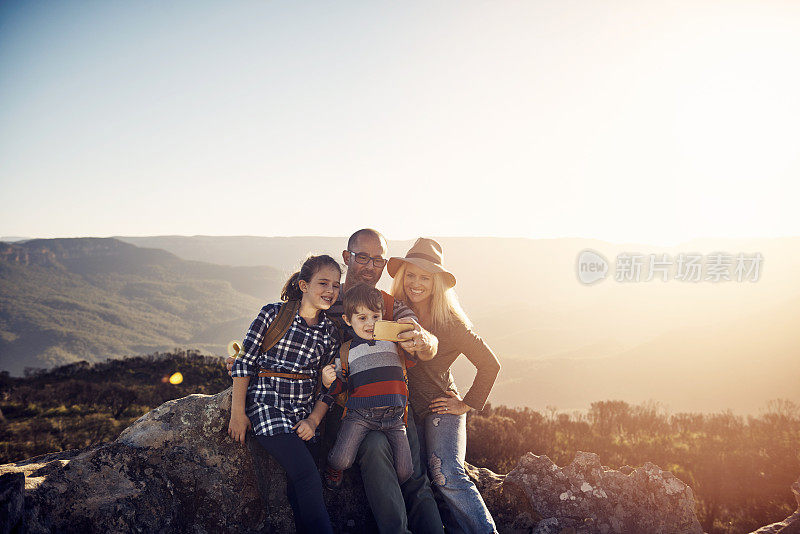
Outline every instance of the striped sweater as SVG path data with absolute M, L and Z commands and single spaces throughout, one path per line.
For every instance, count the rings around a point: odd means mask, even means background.
M 343 378 L 340 356 L 336 355 L 336 366 L 337 378 L 320 399 L 330 406 L 338 394 L 348 390 L 349 395 L 346 405 L 348 409 L 361 409 L 392 406 L 405 407 L 408 401 L 408 390 L 401 359 L 405 357 L 406 367 L 412 367 L 415 362 L 403 351 L 399 351 L 394 342 L 380 340 L 372 341 L 353 336 L 348 356 L 349 375 Z

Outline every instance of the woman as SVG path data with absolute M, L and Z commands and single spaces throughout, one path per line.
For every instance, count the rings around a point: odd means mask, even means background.
M 422 327 L 434 334 L 439 339 L 438 352 L 432 360 L 419 362 L 408 370 L 410 399 L 417 422 L 422 456 L 427 459 L 431 481 L 447 503 L 453 519 L 462 532 L 473 533 L 496 532 L 496 526 L 478 490 L 466 474 L 464 466 L 466 447 L 466 413 L 471 409 L 482 410 L 500 368 L 498 360 L 486 343 L 472 331 L 470 321 L 459 304 L 453 288 L 456 283 L 455 276 L 443 267 L 441 245 L 432 239 L 419 238 L 404 258 L 393 257 L 389 260 L 387 270 L 394 279 L 392 289 L 393 296 L 409 305 L 416 314 Z M 462 353 L 477 367 L 477 373 L 470 389 L 462 398 L 457 391 L 450 369 L 453 362 Z
M 257 442 L 280 463 L 287 473 L 287 496 L 294 513 L 297 530 L 301 532 L 333 532 L 322 494 L 322 483 L 312 455 L 305 445 L 312 437 L 327 407 L 322 403 L 312 411 L 314 391 L 321 364 L 331 360 L 340 348 L 335 326 L 321 311 L 328 309 L 337 299 L 342 268 L 330 255 L 310 256 L 300 270 L 287 281 L 280 296 L 283 302 L 265 305 L 252 324 L 242 344 L 242 352 L 232 365 L 233 389 L 231 415 L 228 433 L 234 440 L 244 443 L 246 430 L 252 426 Z M 272 348 L 262 354 L 261 345 L 266 331 L 278 315 L 282 306 L 296 305 L 298 300 L 299 308 L 285 334 Z

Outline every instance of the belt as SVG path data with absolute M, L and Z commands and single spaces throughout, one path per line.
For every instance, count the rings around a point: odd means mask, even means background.
M 314 378 L 312 375 L 308 374 L 291 373 L 275 372 L 261 369 L 258 375 L 260 377 L 275 377 L 291 379 L 297 380 L 310 379 Z

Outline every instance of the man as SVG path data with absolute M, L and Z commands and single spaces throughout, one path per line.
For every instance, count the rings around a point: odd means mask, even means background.
M 399 484 L 394 466 L 392 450 L 386 437 L 382 432 L 372 431 L 362 441 L 355 459 L 359 464 L 365 491 L 372 512 L 381 533 L 443 533 L 442 520 L 429 483 L 426 466 L 420 457 L 420 447 L 412 413 L 408 415 L 408 439 L 412 457 L 413 474 L 404 484 Z M 344 283 L 337 300 L 325 313 L 338 324 L 342 323 L 343 307 L 342 296 L 347 289 L 358 283 L 363 283 L 374 287 L 380 279 L 386 264 L 387 247 L 385 238 L 374 229 L 360 229 L 350 237 L 342 256 L 347 269 Z M 438 339 L 419 325 L 413 312 L 406 304 L 387 297 L 392 302 L 393 320 L 413 324 L 415 329 L 400 334 L 400 346 L 421 360 L 429 360 L 437 353 Z M 325 441 L 330 445 L 335 439 L 342 408 L 335 404 L 326 420 Z M 229 357 L 228 364 L 229 370 L 234 360 Z
M 392 450 L 386 437 L 382 432 L 373 431 L 368 434 L 359 448 L 356 460 L 359 464 L 366 495 L 375 520 L 381 533 L 443 533 L 442 521 L 430 486 L 425 463 L 421 461 L 419 443 L 413 416 L 410 412 L 408 418 L 408 439 L 412 454 L 413 474 L 404 484 L 399 484 L 394 466 Z M 374 287 L 380 279 L 386 264 L 387 247 L 385 238 L 374 229 L 362 229 L 352 234 L 342 256 L 347 269 L 344 283 L 336 303 L 326 312 L 332 320 L 342 322 L 343 307 L 342 296 L 347 289 L 358 283 L 363 283 Z M 402 302 L 393 301 L 393 320 L 414 324 L 414 329 L 400 334 L 402 348 L 423 360 L 429 360 L 436 354 L 438 339 L 419 325 L 413 311 Z M 326 418 L 326 440 L 331 442 L 335 437 L 342 408 L 334 405 L 333 413 Z
M 362 229 L 354 233 L 348 241 L 348 248 L 341 253 L 347 269 L 344 283 L 339 293 L 338 299 L 325 313 L 338 325 L 342 324 L 343 305 L 342 300 L 344 293 L 352 286 L 361 283 L 374 287 L 380 279 L 387 261 L 385 257 L 387 252 L 385 239 L 378 231 L 371 229 Z M 410 308 L 400 301 L 394 301 L 393 312 L 393 320 L 414 325 L 414 329 L 410 331 L 401 333 L 398 337 L 403 340 L 399 345 L 408 352 L 416 355 L 420 360 L 430 360 L 436 353 L 438 342 L 436 337 L 422 328 L 418 323 L 414 313 Z

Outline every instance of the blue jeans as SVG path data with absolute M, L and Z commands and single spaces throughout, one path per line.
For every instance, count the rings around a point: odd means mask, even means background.
M 356 460 L 359 464 L 365 492 L 380 534 L 444 534 L 442 522 L 429 482 L 424 464 L 421 462 L 418 435 L 411 410 L 409 406 L 407 435 L 412 457 L 413 474 L 404 484 L 399 484 L 392 461 L 392 450 L 383 432 L 370 431 L 359 448 Z
M 448 506 L 451 518 L 445 517 L 447 532 L 464 532 L 470 534 L 493 533 L 497 531 L 494 521 L 475 485 L 467 475 L 464 466 L 466 450 L 466 414 L 459 415 L 447 414 L 431 414 L 417 421 L 417 428 L 420 435 L 420 455 L 427 460 L 429 475 L 434 488 L 438 491 Z M 448 525 L 449 520 L 455 523 Z
M 323 498 L 322 484 L 316 464 L 305 442 L 295 434 L 291 434 L 279 434 L 270 436 L 262 435 L 255 436 L 257 443 L 279 462 L 286 472 L 287 478 L 287 497 L 293 512 L 297 531 L 301 533 L 334 533 Z
M 392 449 L 394 466 L 400 483 L 405 482 L 413 473 L 411 453 L 404 420 L 405 409 L 401 406 L 363 409 L 348 409 L 340 427 L 336 441 L 328 456 L 328 465 L 334 470 L 345 470 L 352 466 L 360 445 L 368 433 L 373 430 L 382 432 L 386 437 Z

